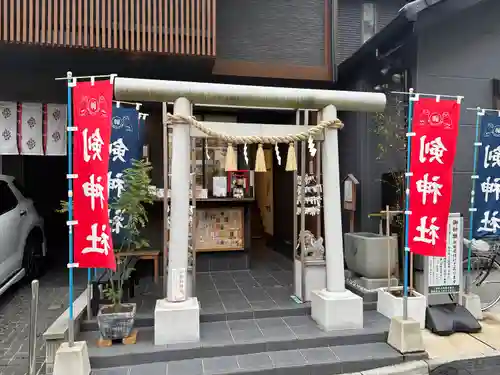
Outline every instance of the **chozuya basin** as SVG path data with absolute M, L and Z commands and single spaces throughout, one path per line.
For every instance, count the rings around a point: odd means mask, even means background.
M 345 259 L 348 269 L 363 277 L 376 279 L 387 278 L 388 270 L 388 249 L 390 246 L 391 274 L 395 272 L 397 257 L 397 236 L 388 237 L 378 234 L 365 232 L 345 233 L 344 238 Z

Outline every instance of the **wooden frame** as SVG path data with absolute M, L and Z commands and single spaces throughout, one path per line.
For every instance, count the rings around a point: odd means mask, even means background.
M 172 53 L 186 55 L 216 56 L 216 0 L 35 0 L 1 0 L 0 5 L 0 41 L 59 46 L 125 50 L 139 52 Z

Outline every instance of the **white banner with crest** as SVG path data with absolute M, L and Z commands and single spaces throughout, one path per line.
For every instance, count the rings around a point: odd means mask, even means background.
M 42 103 L 23 103 L 21 106 L 20 120 L 21 118 L 21 154 L 26 155 L 43 155 L 43 118 Z
M 67 112 L 67 105 L 61 104 L 46 104 L 46 142 L 45 155 L 52 156 L 57 156 L 66 155 L 66 134 Z
M 0 102 L 0 155 L 18 155 L 19 153 L 17 141 L 17 102 Z

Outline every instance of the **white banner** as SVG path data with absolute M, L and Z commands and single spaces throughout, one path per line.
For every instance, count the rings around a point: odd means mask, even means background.
M 50 156 L 57 156 L 66 155 L 66 134 L 67 112 L 67 105 L 59 104 L 46 104 L 46 144 L 45 155 Z
M 0 102 L 0 155 L 17 155 L 19 154 L 17 142 L 17 102 Z
M 43 119 L 42 104 L 36 103 L 23 103 L 21 106 L 21 111 L 20 115 L 21 119 L 21 154 L 26 155 L 43 155 Z

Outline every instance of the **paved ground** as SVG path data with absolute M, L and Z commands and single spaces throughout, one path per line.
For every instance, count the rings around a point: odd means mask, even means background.
M 28 342 L 31 296 L 31 285 L 19 285 L 0 297 L 0 375 L 25 375 L 28 370 Z M 68 285 L 67 270 L 63 268 L 59 271 L 49 271 L 40 280 L 37 331 L 37 367 L 40 374 L 44 363 L 45 349 L 42 334 L 48 327 L 68 306 Z M 75 277 L 76 283 L 75 294 L 79 295 L 84 289 L 86 278 L 86 270 L 77 270 Z

